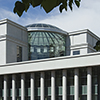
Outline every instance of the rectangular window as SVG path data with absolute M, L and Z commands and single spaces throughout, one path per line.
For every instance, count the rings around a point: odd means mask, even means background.
M 18 91 L 19 95 L 17 96 L 21 97 L 21 89 L 19 87 Z
M 94 95 L 97 95 L 98 93 L 98 85 L 94 85 L 92 91 Z
M 34 47 L 30 47 L 30 52 L 34 52 Z
M 73 55 L 79 55 L 80 53 L 79 49 L 78 51 L 73 51 Z
M 44 47 L 44 53 L 48 52 L 47 51 L 47 47 Z
M 12 97 L 12 89 L 10 89 L 10 97 Z
M 86 95 L 87 93 L 87 85 L 83 85 L 85 86 L 82 86 L 82 95 Z
M 40 96 L 40 87 L 37 88 L 38 94 L 36 95 Z
M 51 87 L 48 87 L 48 96 L 51 96 Z
M 23 61 L 22 60 L 22 47 L 18 46 L 17 47 L 17 62 Z
M 70 95 L 74 95 L 74 86 L 70 86 Z
M 32 89 L 28 88 L 28 96 L 31 96 L 31 90 Z
M 39 53 L 41 52 L 41 48 L 38 47 L 37 50 L 38 54 Z
M 58 95 L 62 95 L 62 86 L 59 86 L 58 89 Z

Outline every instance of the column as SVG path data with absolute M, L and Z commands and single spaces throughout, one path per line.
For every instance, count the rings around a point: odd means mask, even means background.
M 41 100 L 44 100 L 44 72 L 41 72 L 41 82 L 40 80 L 41 86 Z
M 12 77 L 12 100 L 15 100 L 15 87 L 16 89 L 15 84 L 16 75 L 13 74 Z
M 4 100 L 7 100 L 7 75 L 4 75 Z
M 63 70 L 63 79 L 62 80 L 63 84 L 62 82 L 63 87 L 62 91 L 63 89 L 63 93 L 62 96 L 63 100 L 67 100 L 66 96 L 67 98 L 67 89 L 66 91 L 67 87 L 66 89 L 67 83 L 67 71 L 65 70 Z
M 75 69 L 74 72 L 75 72 L 74 75 L 75 73 L 74 78 L 74 100 L 78 100 L 79 96 L 79 69 Z
M 35 100 L 34 91 L 34 73 L 31 73 L 31 100 Z
M 25 98 L 24 93 L 25 95 L 24 91 L 25 92 L 24 86 L 25 76 L 24 74 L 21 74 L 21 100 L 25 100 Z
M 51 71 L 51 100 L 55 100 L 55 71 Z
M 92 69 L 93 68 L 89 67 L 87 69 L 87 100 L 92 100 L 91 96 L 92 98 L 92 88 L 91 90 L 92 86 Z

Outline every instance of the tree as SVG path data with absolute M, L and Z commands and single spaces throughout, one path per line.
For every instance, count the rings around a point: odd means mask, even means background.
M 96 49 L 96 51 L 100 51 L 100 41 L 99 39 L 96 43 L 96 46 L 95 44 L 94 49 Z
M 15 2 L 15 6 L 13 12 L 18 14 L 19 18 L 23 13 L 24 11 L 27 12 L 27 11 L 32 4 L 32 6 L 33 8 L 37 6 L 43 7 L 43 9 L 44 9 L 46 13 L 48 13 L 56 7 L 59 6 L 59 10 L 61 13 L 64 8 L 67 12 L 67 8 L 69 5 L 69 7 L 72 11 L 74 3 L 78 8 L 80 5 L 81 0 L 20 0 L 22 1 L 17 1 Z

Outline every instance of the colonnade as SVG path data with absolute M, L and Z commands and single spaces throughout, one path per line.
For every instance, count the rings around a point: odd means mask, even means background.
M 87 70 L 87 100 L 92 100 L 92 91 L 91 93 L 92 89 L 91 91 L 92 85 L 92 81 L 91 83 L 92 79 L 92 71 L 91 67 L 88 67 Z M 79 98 L 79 69 L 77 68 L 75 69 L 74 70 L 74 100 L 78 100 Z M 62 100 L 67 100 L 67 84 L 66 86 L 67 82 L 67 70 L 62 70 Z M 51 71 L 51 100 L 56 100 L 55 97 L 55 71 Z M 45 85 L 44 87 L 45 73 L 43 72 L 41 72 L 40 79 L 40 86 L 41 90 L 40 94 L 41 92 L 40 100 L 45 100 L 44 98 L 45 96 L 44 91 Z M 34 96 L 35 92 L 34 81 L 35 81 L 34 77 L 34 73 L 31 73 L 30 78 L 30 82 L 31 94 L 30 98 L 31 100 L 35 100 L 35 94 Z M 25 84 L 25 74 L 21 74 L 21 100 L 25 100 L 25 92 L 24 94 L 25 90 L 25 86 L 24 88 Z M 16 75 L 13 74 L 12 77 L 12 100 L 15 100 L 15 87 Z M 7 81 L 10 81 L 8 80 L 7 79 L 7 75 L 4 75 L 4 100 L 7 100 Z

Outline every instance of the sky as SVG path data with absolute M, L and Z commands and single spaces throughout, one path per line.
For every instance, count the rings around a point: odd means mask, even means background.
M 7 18 L 15 22 L 24 26 L 31 24 L 38 23 L 44 23 L 53 25 L 58 27 L 64 30 L 65 31 L 69 32 L 81 30 L 85 29 L 89 29 L 91 31 L 95 34 L 99 36 L 100 36 L 100 0 L 82 0 L 81 3 L 80 8 L 77 8 L 75 5 L 73 8 L 73 12 L 72 10 L 71 12 L 69 8 L 67 12 L 63 10 L 63 12 L 61 13 L 59 12 L 59 8 L 57 7 L 49 13 L 47 14 L 42 8 L 38 7 L 35 8 L 31 7 L 29 9 L 27 13 L 25 11 L 21 17 L 18 17 L 18 15 L 13 13 L 14 3 L 15 5 L 16 0 L 0 0 L 0 20 L 3 19 Z

